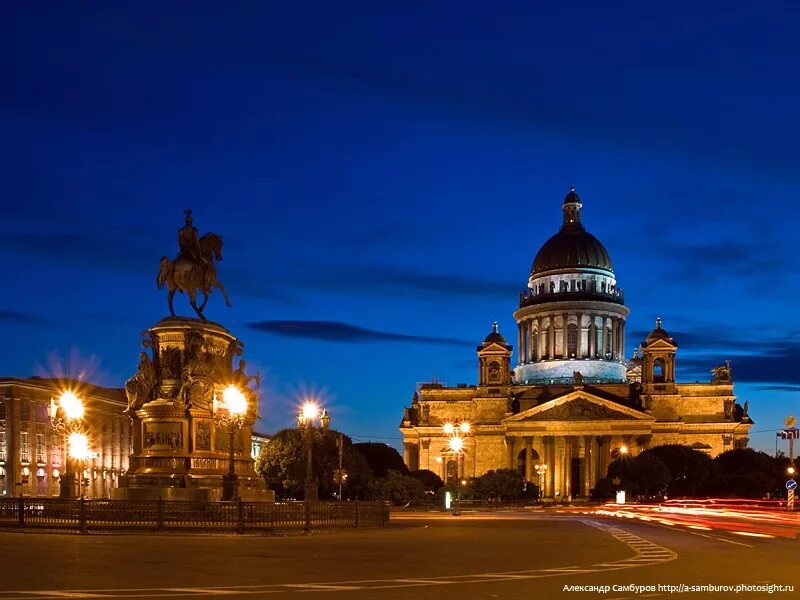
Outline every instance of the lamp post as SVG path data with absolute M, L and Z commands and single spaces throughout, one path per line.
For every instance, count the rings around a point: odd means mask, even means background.
M 89 482 L 87 477 L 84 473 L 86 462 L 93 456 L 93 452 L 91 451 L 88 436 L 84 433 L 80 431 L 74 431 L 68 435 L 67 444 L 68 456 L 76 463 L 79 477 L 80 496 L 81 500 L 85 497 Z M 74 477 L 70 480 L 74 483 Z
M 543 463 L 539 463 L 534 467 L 539 478 L 539 483 L 538 496 L 537 500 L 541 500 L 543 493 L 543 478 L 545 474 L 547 469 L 547 465 Z
M 314 431 L 316 427 L 315 422 L 319 421 L 319 426 L 323 431 L 328 429 L 330 422 L 330 416 L 325 408 L 320 412 L 319 407 L 311 401 L 304 403 L 297 416 L 298 428 L 303 431 L 303 436 L 306 447 L 307 460 L 305 484 L 304 489 L 304 496 L 306 501 L 316 501 L 318 498 L 318 488 L 316 479 L 313 470 L 313 439 Z
M 456 458 L 456 484 L 457 482 L 456 496 L 453 509 L 453 515 L 456 516 L 460 514 L 460 499 L 462 487 L 463 464 L 464 448 L 465 442 L 463 435 L 469 434 L 471 428 L 470 423 L 466 421 L 456 424 L 448 422 L 444 423 L 443 428 L 444 433 L 450 436 L 448 442 L 448 447 L 450 451 Z M 445 469 L 446 479 L 450 479 L 447 476 L 447 467 L 445 464 Z
M 212 410 L 217 426 L 228 428 L 229 438 L 229 462 L 227 474 L 223 475 L 222 501 L 233 501 L 239 496 L 238 479 L 235 469 L 235 433 L 243 426 L 248 407 L 247 400 L 244 394 L 235 385 L 230 385 L 222 391 L 223 403 L 219 402 L 215 393 L 213 400 Z
M 75 482 L 75 474 L 70 467 L 70 457 L 82 460 L 88 457 L 88 438 L 80 432 L 85 410 L 82 400 L 71 389 L 61 392 L 57 403 L 52 396 L 48 410 L 51 424 L 54 430 L 66 436 L 64 452 L 64 472 L 59 479 L 59 497 L 63 499 L 72 499 L 76 497 Z

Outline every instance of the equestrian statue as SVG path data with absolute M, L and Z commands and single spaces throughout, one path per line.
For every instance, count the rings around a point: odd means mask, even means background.
M 171 315 L 175 316 L 173 301 L 176 291 L 187 294 L 192 307 L 202 320 L 207 320 L 202 312 L 214 287 L 222 291 L 227 307 L 231 304 L 224 287 L 218 280 L 215 262 L 222 260 L 223 237 L 210 232 L 198 238 L 198 231 L 193 225 L 191 210 L 185 210 L 185 224 L 178 232 L 179 253 L 174 261 L 165 256 L 161 257 L 160 268 L 157 279 L 158 288 L 162 289 L 166 284 L 168 291 L 168 303 Z M 199 307 L 197 304 L 197 292 L 203 294 L 203 300 Z

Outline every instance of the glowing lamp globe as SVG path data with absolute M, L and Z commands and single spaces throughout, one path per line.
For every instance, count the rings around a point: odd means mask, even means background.
M 463 438 L 456 436 L 449 439 L 449 445 L 450 449 L 454 452 L 460 452 L 463 448 Z
M 232 416 L 244 415 L 247 411 L 247 400 L 243 393 L 236 387 L 232 385 L 230 385 L 223 390 L 223 402 L 229 413 Z
M 306 402 L 302 408 L 302 415 L 304 419 L 308 421 L 312 421 L 316 419 L 318 415 L 319 410 L 316 404 L 312 402 Z
M 85 460 L 91 457 L 91 452 L 89 446 L 89 442 L 88 438 L 85 434 L 78 432 L 72 432 L 68 438 L 68 452 L 71 457 L 78 460 Z
M 84 414 L 84 407 L 82 402 L 75 393 L 70 390 L 67 390 L 62 393 L 59 399 L 59 405 L 68 420 L 78 420 L 83 418 Z

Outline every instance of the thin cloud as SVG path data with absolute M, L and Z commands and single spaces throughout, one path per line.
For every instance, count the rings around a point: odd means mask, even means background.
M 448 273 L 440 273 L 426 272 L 410 268 L 390 265 L 341 265 L 325 266 L 317 265 L 312 269 L 295 269 L 293 274 L 278 278 L 287 284 L 303 288 L 343 293 L 368 293 L 378 295 L 393 294 L 402 291 L 467 296 L 496 297 L 507 298 L 520 291 L 521 286 L 514 282 L 464 276 Z
M 245 325 L 250 329 L 284 337 L 311 339 L 333 342 L 356 343 L 387 342 L 409 342 L 457 346 L 469 346 L 475 343 L 454 338 L 430 336 L 423 336 L 386 332 L 364 328 L 347 323 L 331 321 L 278 320 L 252 322 Z
M 0 310 L 0 321 L 8 323 L 27 325 L 43 325 L 49 322 L 47 318 L 42 315 L 6 310 Z

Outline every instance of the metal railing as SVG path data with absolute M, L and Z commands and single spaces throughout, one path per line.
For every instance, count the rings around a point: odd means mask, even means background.
M 309 531 L 314 528 L 384 526 L 388 524 L 390 513 L 389 504 L 384 502 L 278 502 L 274 503 L 233 501 L 225 502 L 141 501 L 119 500 L 65 500 L 61 499 L 20 497 L 16 498 L 0 498 L 0 528 L 29 528 L 72 529 L 81 531 L 114 529 L 185 530 L 196 529 L 239 532 L 290 529 Z

